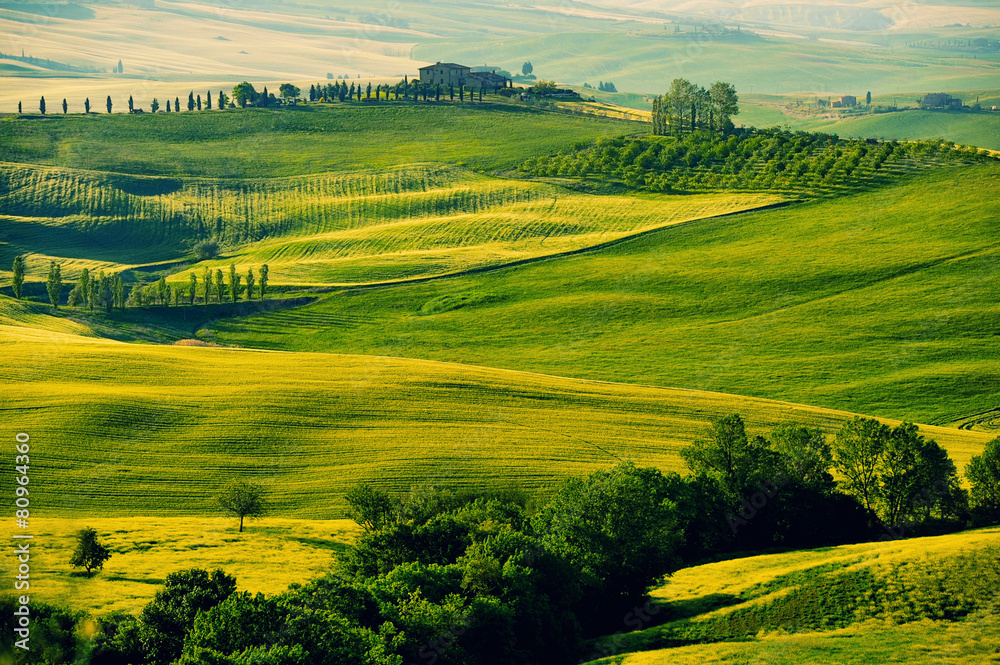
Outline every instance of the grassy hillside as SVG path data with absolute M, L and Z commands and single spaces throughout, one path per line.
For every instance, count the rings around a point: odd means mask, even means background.
M 906 112 L 859 117 L 822 125 L 816 125 L 814 129 L 846 137 L 913 140 L 942 138 L 964 145 L 973 145 L 1000 151 L 1000 113 L 988 113 L 976 114 L 941 111 L 929 111 L 911 110 Z
M 40 164 L 141 175 L 202 176 L 217 178 L 259 178 L 389 168 L 405 164 L 433 162 L 463 165 L 482 170 L 501 170 L 515 167 L 527 157 L 546 154 L 581 140 L 591 140 L 597 136 L 623 134 L 646 125 L 634 125 L 611 119 L 575 116 L 501 104 L 423 104 L 384 102 L 380 106 L 351 104 L 310 105 L 278 110 L 258 109 L 136 116 L 122 115 L 0 117 L 0 153 L 6 161 Z
M 995 378 L 999 369 L 993 347 L 1000 314 L 994 294 L 998 251 L 991 224 L 998 212 L 996 165 L 940 169 L 873 193 L 679 226 L 598 252 L 498 272 L 390 288 L 342 291 L 307 307 L 211 326 L 210 338 L 224 343 L 284 350 L 317 350 L 436 359 L 589 378 L 723 391 L 944 424 L 996 407 L 999 398 Z
M 44 547 L 32 551 L 32 574 L 46 581 L 32 593 L 33 601 L 65 605 L 99 616 L 116 610 L 137 614 L 161 588 L 167 575 L 194 567 L 210 570 L 221 568 L 238 579 L 238 590 L 274 594 L 289 586 L 327 573 L 335 554 L 353 542 L 360 528 L 351 520 L 302 520 L 279 516 L 247 521 L 244 533 L 237 533 L 238 520 L 221 516 L 219 512 L 207 512 L 197 517 L 144 517 L 112 518 L 90 514 L 71 518 L 39 517 L 32 521 L 32 534 Z M 100 572 L 89 579 L 81 569 L 70 566 L 76 532 L 85 527 L 95 528 L 112 555 Z M 271 559 L 262 560 L 261 552 L 281 552 L 281 566 L 275 565 Z M 15 575 L 15 565 L 8 559 L 2 563 L 4 574 Z
M 423 484 L 476 488 L 487 482 L 512 482 L 544 494 L 558 479 L 585 474 L 625 459 L 670 470 L 682 470 L 678 449 L 704 434 L 710 420 L 735 411 L 744 414 L 752 431 L 766 430 L 783 421 L 805 422 L 833 433 L 850 414 L 727 395 L 577 380 L 435 362 L 372 357 L 116 343 L 21 325 L 0 327 L 6 359 L 0 377 L 9 387 L 4 420 L 31 437 L 32 500 L 48 516 L 84 519 L 94 515 L 203 516 L 216 514 L 212 499 L 226 481 L 237 476 L 265 484 L 277 515 L 301 518 L 341 518 L 344 491 L 363 480 L 397 493 Z M 941 442 L 960 466 L 981 450 L 988 434 L 930 427 L 924 431 Z M 0 481 L 0 491 L 11 491 L 12 476 Z
M 1000 574 L 995 562 L 1000 546 L 1000 530 L 995 528 L 946 536 L 844 546 L 739 559 L 684 569 L 674 574 L 664 587 L 653 593 L 660 611 L 653 616 L 659 625 L 594 642 L 594 650 L 629 655 L 599 662 L 637 665 L 684 662 L 752 662 L 764 658 L 776 662 L 858 663 L 869 662 L 981 662 L 996 651 L 998 640 L 984 637 L 997 627 L 995 581 Z
M 742 193 L 679 197 L 591 196 L 544 184 L 487 178 L 458 167 L 418 165 L 352 174 L 330 174 L 254 180 L 226 180 L 128 176 L 87 171 L 0 164 L 0 204 L 8 215 L 0 216 L 7 229 L 6 243 L 0 246 L 0 265 L 9 266 L 16 254 L 28 254 L 27 265 L 33 279 L 44 279 L 50 260 L 59 260 L 66 278 L 73 279 L 81 269 L 120 270 L 138 265 L 188 259 L 193 243 L 211 236 L 224 246 L 224 257 L 191 267 L 200 278 L 204 265 L 215 269 L 236 262 L 242 272 L 268 262 L 273 284 L 318 284 L 366 282 L 440 274 L 575 250 L 629 235 L 695 219 L 766 206 L 784 200 L 778 194 Z M 187 272 L 177 278 L 186 283 Z

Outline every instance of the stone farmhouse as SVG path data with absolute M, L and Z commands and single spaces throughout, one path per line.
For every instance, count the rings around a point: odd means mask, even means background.
M 496 91 L 511 85 L 510 79 L 493 72 L 473 72 L 470 67 L 454 63 L 446 63 L 438 62 L 432 65 L 419 68 L 420 76 L 420 82 L 424 84 L 459 87 L 464 85 L 468 89 L 473 90 Z

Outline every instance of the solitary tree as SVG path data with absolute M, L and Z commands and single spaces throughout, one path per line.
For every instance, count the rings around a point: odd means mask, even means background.
M 110 114 L 112 111 L 112 100 L 110 96 L 111 95 L 109 95 L 106 100 L 106 104 L 107 112 Z
M 244 517 L 259 517 L 265 515 L 267 511 L 263 486 L 233 478 L 217 497 L 217 502 L 222 509 L 240 517 L 239 531 L 242 532 Z
M 22 112 L 22 103 L 20 100 L 18 103 L 18 114 L 21 114 Z
M 268 281 L 269 268 L 267 264 L 262 264 L 260 271 L 260 297 L 262 300 L 265 298 Z
M 55 261 L 51 261 L 46 286 L 50 301 L 54 308 L 58 308 L 61 297 L 62 288 L 61 267 Z
M 64 114 L 68 114 L 68 104 L 67 99 L 64 98 L 62 102 L 62 106 Z
M 118 73 L 123 73 L 123 64 L 121 59 L 119 59 L 117 67 Z
M 532 62 L 528 61 L 522 64 L 522 71 L 523 75 L 527 76 L 533 72 L 533 67 Z
M 134 101 L 132 96 L 130 95 L 128 102 L 129 113 L 132 113 L 134 110 Z
M 870 90 L 866 94 L 866 105 L 870 106 L 872 97 Z
M 12 287 L 14 294 L 16 300 L 21 298 L 25 274 L 25 265 L 23 257 L 19 255 L 14 258 L 12 269 L 13 273 L 12 282 Z M 264 284 L 264 277 L 262 274 L 262 292 Z
M 41 96 L 39 104 L 40 112 L 43 116 L 44 115 L 46 111 L 46 106 L 44 96 Z
M 96 530 L 88 527 L 81 530 L 77 533 L 77 544 L 70 561 L 71 566 L 85 568 L 88 577 L 92 576 L 91 571 L 95 569 L 99 570 L 103 568 L 104 562 L 110 558 L 111 552 L 98 541 Z

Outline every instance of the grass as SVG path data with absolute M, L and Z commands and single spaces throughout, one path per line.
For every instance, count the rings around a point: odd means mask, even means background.
M 0 327 L 6 357 L 0 377 L 10 388 L 4 416 L 11 428 L 31 435 L 32 504 L 41 515 L 54 517 L 197 516 L 214 515 L 213 496 L 234 476 L 265 484 L 276 516 L 317 519 L 342 518 L 345 490 L 364 480 L 396 493 L 424 484 L 473 489 L 488 481 L 508 481 L 543 496 L 563 478 L 583 475 L 626 459 L 667 470 L 684 470 L 677 451 L 706 432 L 709 420 L 734 412 L 744 413 L 753 431 L 765 431 L 782 422 L 805 422 L 833 433 L 851 414 L 735 396 L 579 380 L 426 361 L 357 356 L 117 343 L 20 325 Z M 931 427 L 923 431 L 941 442 L 960 466 L 980 452 L 989 434 Z M 11 477 L 0 481 L 0 492 L 11 492 Z
M 990 226 L 996 214 L 996 165 L 941 169 L 904 180 L 878 191 L 769 211 L 676 226 L 602 251 L 488 273 L 383 289 L 343 290 L 307 307 L 211 325 L 209 338 L 220 343 L 290 351 L 329 351 L 442 360 L 579 377 L 742 394 L 938 424 L 952 423 L 997 406 L 995 342 L 1000 310 L 993 295 L 998 251 Z M 426 315 L 442 299 L 471 301 L 467 306 Z
M 582 117 L 503 104 L 402 103 L 384 102 L 378 106 L 353 103 L 302 106 L 292 109 L 254 109 L 154 115 L 55 115 L 0 118 L 0 153 L 9 161 L 142 175 L 201 176 L 217 178 L 252 178 L 302 175 L 338 171 L 377 170 L 421 162 L 457 164 L 480 170 L 505 170 L 518 166 L 526 157 L 547 154 L 579 140 L 631 132 L 640 126 L 606 118 Z
M 485 177 L 461 168 L 424 164 L 346 175 L 329 174 L 255 180 L 227 180 L 127 176 L 70 169 L 9 165 L 0 166 L 0 203 L 10 215 L 0 216 L 8 231 L 0 250 L 0 264 L 9 265 L 16 254 L 27 254 L 27 269 L 34 280 L 46 275 L 50 260 L 60 261 L 66 279 L 74 279 L 81 269 L 114 271 L 130 269 L 142 264 L 181 261 L 190 256 L 190 245 L 211 234 L 227 248 L 222 258 L 188 267 L 201 278 L 203 267 L 224 269 L 236 262 L 242 274 L 267 262 L 272 284 L 326 284 L 368 282 L 437 275 L 571 251 L 682 222 L 774 204 L 784 199 L 768 193 L 732 193 L 682 197 L 590 196 L 550 185 Z M 176 277 L 186 283 L 187 272 Z
M 247 521 L 243 533 L 238 533 L 238 519 L 218 517 L 216 512 L 197 517 L 146 517 L 112 518 L 86 513 L 63 518 L 37 517 L 31 521 L 32 544 L 31 561 L 33 578 L 43 581 L 32 585 L 32 600 L 53 604 L 68 605 L 75 610 L 86 610 L 96 616 L 115 611 L 125 611 L 136 614 L 160 591 L 167 574 L 191 568 L 222 569 L 237 578 L 238 590 L 273 594 L 281 592 L 290 584 L 303 582 L 327 573 L 336 553 L 343 550 L 354 541 L 360 528 L 351 520 L 303 520 L 277 516 Z M 97 529 L 99 541 L 110 549 L 112 555 L 101 571 L 88 578 L 83 568 L 73 568 L 69 563 L 75 544 L 75 533 L 85 527 Z M 16 572 L 14 563 L 8 558 L 3 564 L 4 573 L 13 576 Z
M 595 641 L 595 652 L 606 649 L 628 656 L 619 662 L 639 664 L 665 662 L 750 662 L 782 652 L 778 662 L 834 662 L 846 646 L 851 652 L 851 662 L 913 662 L 940 662 L 932 658 L 951 657 L 944 662 L 957 662 L 957 657 L 991 654 L 997 642 L 976 640 L 956 651 L 955 636 L 989 629 L 996 600 L 991 581 L 997 574 L 995 563 L 1000 540 L 1000 530 L 994 528 L 943 536 L 851 545 L 737 559 L 684 569 L 674 574 L 664 586 L 654 591 L 656 625 L 612 638 Z M 922 635 L 915 646 L 907 640 Z

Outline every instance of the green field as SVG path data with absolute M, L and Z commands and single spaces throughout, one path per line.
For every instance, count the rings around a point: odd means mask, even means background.
M 401 165 L 428 162 L 463 165 L 480 170 L 503 170 L 515 167 L 529 156 L 545 154 L 579 140 L 638 131 L 642 125 L 628 125 L 619 121 L 577 117 L 505 104 L 411 103 L 384 102 L 371 108 L 353 104 L 312 105 L 280 110 L 256 109 L 183 114 L 34 116 L 0 118 L 0 150 L 3 160 L 138 175 L 201 176 L 216 178 L 259 178 L 389 168 Z
M 579 377 L 728 392 L 942 424 L 996 407 L 994 336 L 1000 314 L 994 294 L 998 248 L 990 230 L 996 211 L 996 165 L 939 169 L 872 193 L 679 226 L 598 252 L 489 273 L 392 288 L 341 291 L 305 308 L 214 324 L 205 337 L 225 344 L 295 351 L 316 350 L 434 359 Z
M 343 492 L 361 480 L 399 493 L 424 484 L 470 489 L 499 479 L 545 495 L 559 479 L 582 475 L 625 459 L 678 472 L 684 469 L 677 450 L 704 434 L 710 420 L 732 412 L 744 413 L 755 430 L 768 430 L 782 422 L 805 422 L 833 433 L 851 414 L 729 395 L 579 380 L 446 363 L 377 357 L 117 343 L 60 331 L 62 318 L 33 320 L 35 306 L 8 308 L 6 320 L 0 331 L 7 354 L 0 376 L 11 387 L 6 422 L 31 435 L 33 499 L 46 515 L 80 519 L 93 515 L 213 515 L 214 495 L 232 477 L 250 478 L 266 485 L 277 515 L 329 519 L 343 517 Z M 960 466 L 981 449 L 989 434 L 933 427 L 925 430 L 944 445 Z M 11 478 L 0 483 L 0 491 L 11 491 Z
M 594 641 L 593 650 L 619 654 L 596 664 L 655 665 L 663 663 L 747 663 L 764 661 L 782 663 L 857 663 L 886 662 L 947 663 L 992 662 L 999 644 L 996 635 L 995 597 L 986 580 L 996 578 L 995 558 L 1000 542 L 1000 530 L 995 528 L 945 536 L 845 546 L 751 557 L 681 569 L 652 598 L 664 603 L 652 617 L 658 625 Z

